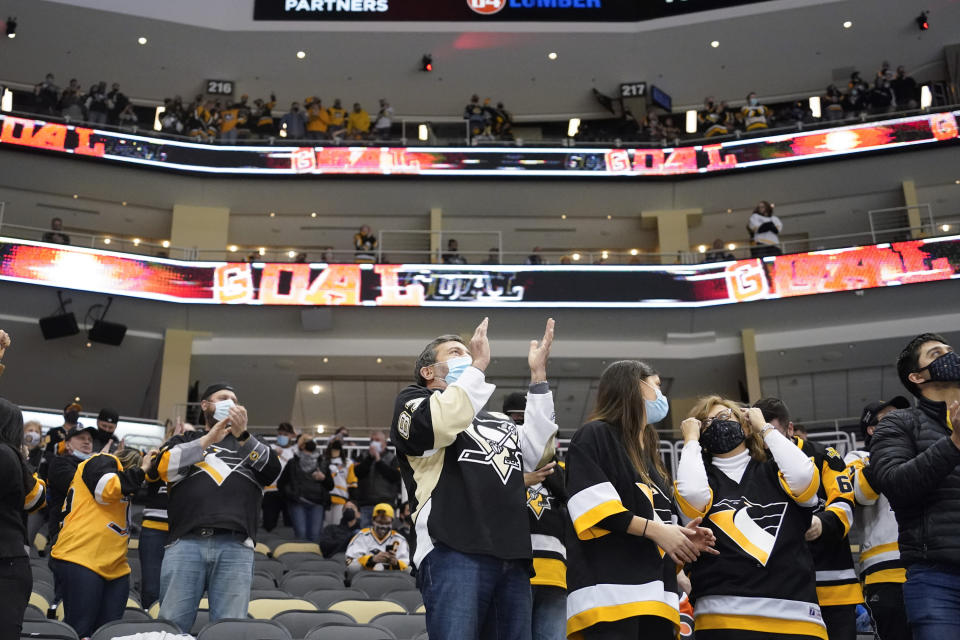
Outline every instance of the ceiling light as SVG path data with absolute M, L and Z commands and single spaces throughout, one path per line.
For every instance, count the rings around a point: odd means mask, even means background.
M 956 179 L 958 180 L 955 180 L 955 184 L 960 185 L 960 179 Z
M 124 207 L 128 205 L 127 201 L 124 201 L 121 203 Z
M 558 58 L 558 54 L 555 52 L 551 52 L 547 54 L 548 59 L 552 60 L 556 60 Z
M 565 220 L 567 219 L 567 215 L 565 214 L 561 214 L 561 219 Z M 956 181 L 958 182 L 959 185 L 960 183 L 960 181 Z
M 276 215 L 276 213 L 274 212 L 270 212 L 269 215 L 269 217 L 274 218 Z
M 685 129 L 686 133 L 697 133 L 697 123 L 698 123 L 696 110 L 686 110 Z
M 73 194 L 73 199 L 78 199 L 78 194 Z
M 630 255 L 633 256 L 635 256 L 639 254 L 639 250 L 637 249 L 631 249 L 630 251 Z
M 169 240 L 163 240 L 162 243 L 161 242 L 163 248 L 169 248 L 171 243 L 170 242 Z
M 607 215 L 607 219 L 609 220 L 612 220 L 612 215 Z
M 235 252 L 238 250 L 238 246 L 236 245 L 230 245 L 229 244 L 228 249 L 231 252 Z
M 324 362 L 322 363 L 327 363 L 329 362 L 329 358 L 328 357 L 324 357 L 322 361 Z
M 140 45 L 146 45 L 148 41 L 147 37 L 141 36 L 137 40 Z
M 848 21 L 843 22 L 842 26 L 846 29 L 850 29 L 851 28 L 853 24 L 852 21 L 846 20 Z
M 603 250 L 601 254 L 601 258 L 605 260 L 608 259 L 609 255 L 608 251 L 607 250 Z
M 381 357 L 378 357 L 376 360 L 377 363 L 380 364 L 384 361 L 383 360 Z
M 316 432 L 320 434 L 324 433 L 325 429 L 325 425 L 320 424 L 316 426 Z
M 74 401 L 79 403 L 80 401 L 80 397 L 78 396 L 74 398 Z
M 297 254 L 295 250 L 291 250 L 287 252 L 288 257 L 292 259 L 293 258 L 295 258 Z
M 87 341 L 85 346 L 88 348 L 90 348 L 92 347 L 92 343 Z
M 258 250 L 258 254 L 261 256 L 264 256 L 265 254 L 265 249 L 264 247 L 260 247 Z
M 322 387 L 319 385 L 314 385 L 311 387 L 311 391 L 314 395 L 318 395 L 322 391 Z
M 720 44 L 719 41 L 715 40 L 713 41 L 711 41 L 710 46 L 713 48 L 718 48 Z
M 707 249 L 706 245 L 705 245 L 702 244 L 697 247 L 698 252 L 702 254 L 703 253 L 705 253 Z
M 135 246 L 139 246 L 139 245 L 141 241 L 139 238 L 134 238 L 132 241 L 134 245 Z
M 305 58 L 306 56 L 306 52 L 301 50 L 296 53 L 296 57 L 301 60 Z
M 731 251 L 734 251 L 736 248 L 736 244 L 734 243 L 730 243 L 727 245 L 727 249 Z
M 943 224 L 942 226 L 941 224 L 941 230 L 945 232 L 947 232 L 950 230 L 951 226 L 947 224 Z
M 318 214 L 316 213 L 318 212 L 312 212 L 311 214 L 311 218 L 316 218 Z
M 111 238 L 107 237 L 105 238 L 104 238 L 103 242 L 105 245 L 109 245 L 111 242 Z
M 574 252 L 571 257 L 573 261 L 579 261 L 581 258 L 581 254 L 577 252 Z
M 733 211 L 733 209 L 731 208 L 727 208 L 726 212 L 728 213 L 732 213 Z

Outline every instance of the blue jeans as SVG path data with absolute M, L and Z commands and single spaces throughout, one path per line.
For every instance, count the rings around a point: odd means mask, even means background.
M 74 563 L 53 559 L 52 566 L 63 593 L 64 621 L 74 629 L 81 638 L 89 637 L 97 629 L 105 623 L 121 619 L 126 605 L 129 589 L 129 574 L 112 580 L 105 579 L 90 569 Z
M 567 595 L 566 590 L 555 586 L 546 586 L 534 585 L 532 589 L 533 604 L 532 615 L 532 634 L 533 640 L 565 640 L 567 636 L 566 631 L 566 605 Z
M 210 622 L 225 618 L 245 618 L 247 614 L 254 562 L 254 550 L 244 544 L 242 538 L 235 534 L 216 534 L 206 538 L 190 536 L 178 539 L 166 547 L 162 564 L 160 587 L 160 617 L 169 620 L 178 626 L 184 633 L 188 633 L 193 626 L 200 601 L 206 590 L 210 607 Z
M 161 568 L 164 555 L 164 549 L 168 536 L 166 531 L 143 527 L 140 534 L 139 543 L 139 554 L 141 569 L 141 603 L 144 609 L 148 609 L 153 603 L 159 599 Z
M 903 586 L 903 596 L 908 620 L 912 629 L 914 640 L 940 640 L 956 637 L 960 615 L 960 568 L 939 566 L 931 564 L 914 564 L 907 569 L 907 581 Z
M 323 526 L 325 511 L 325 506 L 305 502 L 288 502 L 288 512 L 291 518 L 295 536 L 299 539 L 319 543 L 320 535 Z
M 529 561 L 505 561 L 492 556 L 462 553 L 438 543 L 420 565 L 417 579 L 427 612 L 427 631 L 431 638 L 463 640 L 531 640 L 532 603 Z

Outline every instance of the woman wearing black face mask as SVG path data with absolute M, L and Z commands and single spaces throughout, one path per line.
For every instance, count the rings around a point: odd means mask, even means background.
M 672 640 L 679 626 L 678 595 L 675 563 L 692 562 L 699 554 L 712 551 L 713 534 L 694 520 L 685 528 L 675 524 L 669 478 L 659 454 L 657 431 L 648 423 L 661 421 L 667 414 L 667 400 L 659 390 L 660 378 L 649 365 L 636 361 L 620 361 L 609 365 L 600 378 L 596 406 L 589 422 L 578 429 L 571 442 L 566 461 L 569 518 L 574 529 L 566 534 L 567 570 L 567 635 L 587 640 L 615 638 L 619 639 Z
M 795 445 L 764 420 L 760 409 L 741 410 L 736 403 L 714 395 L 700 399 L 681 426 L 685 443 L 678 468 L 676 486 L 677 502 L 685 519 L 701 518 L 715 532 L 719 556 L 701 555 L 693 565 L 691 577 L 697 640 L 727 640 L 748 633 L 751 640 L 797 640 L 813 638 L 828 640 L 817 600 L 812 556 L 803 538 L 818 500 L 819 476 L 813 462 Z

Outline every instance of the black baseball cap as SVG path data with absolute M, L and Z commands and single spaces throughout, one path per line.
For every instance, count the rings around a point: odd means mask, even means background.
M 524 412 L 526 405 L 526 394 L 522 392 L 513 392 L 506 396 L 503 402 L 503 413 L 518 412 Z
M 83 433 L 89 433 L 94 440 L 98 434 L 98 430 L 94 427 L 90 426 L 84 428 L 82 425 L 78 425 L 78 428 L 72 430 L 66 434 L 64 439 L 69 440 L 74 437 Z
M 113 424 L 117 424 L 119 420 L 119 414 L 116 410 L 108 408 L 103 408 L 99 413 L 97 420 L 107 422 Z
M 205 389 L 200 397 L 201 400 L 206 400 L 215 393 L 221 390 L 227 390 L 235 393 L 235 389 L 231 384 L 224 382 L 219 382 L 210 385 Z
M 860 421 L 860 426 L 863 437 L 867 437 L 867 429 L 872 426 L 876 426 L 879 421 L 879 414 L 885 409 L 892 406 L 896 409 L 905 409 L 911 406 L 909 401 L 904 396 L 896 396 L 886 402 L 882 401 L 878 401 L 867 405 L 863 410 Z

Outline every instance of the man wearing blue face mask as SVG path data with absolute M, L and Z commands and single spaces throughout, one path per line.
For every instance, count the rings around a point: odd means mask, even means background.
M 960 618 L 960 433 L 960 357 L 941 335 L 926 333 L 913 338 L 897 358 L 897 373 L 904 387 L 917 398 L 917 407 L 892 411 L 880 420 L 869 443 L 870 463 L 876 489 L 888 499 L 897 519 L 900 558 L 907 571 L 902 597 L 915 640 L 936 640 L 957 636 L 957 622 Z
M 264 488 L 264 494 L 262 504 L 262 522 L 264 530 L 269 532 L 276 528 L 281 513 L 283 513 L 285 525 L 290 526 L 291 520 L 286 509 L 284 500 L 278 489 L 277 483 L 272 483 Z M 281 472 L 297 452 L 297 434 L 291 423 L 283 422 L 278 426 L 277 431 L 276 443 L 271 447 L 278 457 L 281 467 Z
M 175 436 L 164 445 L 151 472 L 169 485 L 169 537 L 162 564 L 160 590 L 160 617 L 175 622 L 183 632 L 189 632 L 194 623 L 199 602 L 206 591 L 209 602 L 211 622 L 224 618 L 244 618 L 247 614 L 254 559 L 254 540 L 264 487 L 276 481 L 281 465 L 276 453 L 247 432 L 247 410 L 238 404 L 234 388 L 226 383 L 216 383 L 207 388 L 201 396 L 202 415 L 207 429 Z
M 487 334 L 488 319 L 483 319 L 467 345 L 458 335 L 443 335 L 430 342 L 418 357 L 414 371 L 416 383 L 404 389 L 397 397 L 390 438 L 399 453 L 401 470 L 413 512 L 416 548 L 413 560 L 418 569 L 418 582 L 427 612 L 427 630 L 431 637 L 465 640 L 530 640 L 532 603 L 530 585 L 532 555 L 523 473 L 537 470 L 553 456 L 556 427 L 552 394 L 546 376 L 546 365 L 553 339 L 554 321 L 549 319 L 542 340 L 531 341 L 528 356 L 531 375 L 523 426 L 519 426 L 505 414 L 489 412 L 484 408 L 495 388 L 484 379 L 491 355 Z

